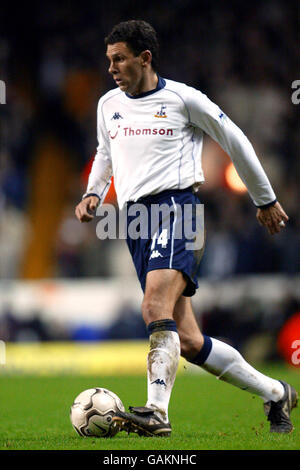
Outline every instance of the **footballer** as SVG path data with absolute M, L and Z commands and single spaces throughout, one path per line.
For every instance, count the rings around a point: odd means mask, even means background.
M 201 333 L 192 309 L 191 300 L 198 286 L 198 270 L 204 246 L 188 251 L 186 236 L 175 237 L 177 226 L 183 222 L 180 209 L 187 205 L 193 208 L 191 218 L 195 217 L 200 186 L 204 181 L 201 158 L 204 131 L 217 142 L 230 157 L 256 208 L 257 221 L 273 235 L 284 229 L 288 217 L 279 202 L 251 144 L 244 134 L 216 104 L 200 91 L 185 84 L 161 77 L 158 72 L 158 56 L 159 46 L 156 33 L 152 26 L 143 21 L 131 20 L 117 24 L 105 39 L 109 70 L 117 86 L 99 99 L 97 114 L 98 148 L 89 177 L 87 189 L 75 211 L 78 221 L 87 222 L 93 219 L 95 209 L 104 200 L 113 174 L 119 208 L 130 207 L 134 203 L 144 204 L 150 221 L 152 205 L 168 205 L 171 215 L 168 233 L 161 223 L 144 238 L 127 237 L 127 242 L 144 295 L 142 305 L 142 314 L 149 333 L 149 352 L 147 362 L 147 400 L 145 406 L 130 407 L 130 412 L 121 412 L 114 418 L 119 428 L 146 436 L 171 436 L 171 426 L 168 415 L 168 407 L 179 361 L 180 355 L 226 382 L 261 397 L 271 432 L 288 433 L 294 429 L 290 419 L 291 410 L 297 405 L 297 391 L 285 382 L 264 375 L 248 364 L 238 351 L 226 343 Z

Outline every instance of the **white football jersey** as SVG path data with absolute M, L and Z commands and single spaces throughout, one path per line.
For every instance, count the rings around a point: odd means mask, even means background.
M 262 206 L 272 202 L 277 198 L 250 142 L 241 130 L 205 95 L 196 89 L 181 83 L 159 77 L 157 89 L 135 96 L 131 96 L 123 92 L 118 88 L 110 91 L 100 98 L 97 113 L 97 132 L 99 144 L 89 177 L 86 194 L 93 193 L 99 195 L 102 202 L 109 187 L 111 175 L 114 174 L 114 181 L 119 207 L 122 208 L 127 201 L 135 201 L 144 196 L 157 193 L 169 189 L 183 189 L 204 181 L 201 158 L 204 131 L 222 146 L 231 158 L 238 173 L 245 184 L 255 205 Z

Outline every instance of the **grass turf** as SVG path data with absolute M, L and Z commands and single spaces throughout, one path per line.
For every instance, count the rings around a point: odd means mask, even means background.
M 36 376 L 32 377 L 7 375 L 0 376 L 0 397 L 1 409 L 0 432 L 0 450 L 7 450 L 189 450 L 300 450 L 300 409 L 293 410 L 292 417 L 295 428 L 294 432 L 288 435 L 269 434 L 269 425 L 263 413 L 261 399 L 217 380 L 208 374 L 181 374 L 177 376 L 170 403 L 169 414 L 173 429 L 171 438 L 143 438 L 133 434 L 120 433 L 112 439 L 98 438 L 80 438 L 72 428 L 69 419 L 69 409 L 76 395 L 85 389 L 100 386 L 110 389 L 119 395 L 126 408 L 130 405 L 144 405 L 146 395 L 146 378 L 139 376 L 100 377 L 90 376 L 58 376 L 52 377 Z M 300 391 L 300 371 L 289 369 L 282 365 L 260 368 L 261 371 L 273 377 L 287 381 Z

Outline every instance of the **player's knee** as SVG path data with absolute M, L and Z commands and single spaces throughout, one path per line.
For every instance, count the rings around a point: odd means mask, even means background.
M 153 296 L 153 297 L 144 298 L 141 309 L 142 309 L 142 313 L 144 321 L 145 321 L 146 325 L 150 324 L 152 322 L 160 320 L 166 318 L 170 318 L 172 317 L 170 313 L 166 311 L 168 309 L 166 309 L 161 301 Z
M 197 356 L 197 355 L 200 351 L 202 348 L 204 340 L 202 335 L 201 334 L 193 337 L 182 336 L 184 335 L 178 335 L 180 336 L 181 356 L 188 360 L 190 360 Z

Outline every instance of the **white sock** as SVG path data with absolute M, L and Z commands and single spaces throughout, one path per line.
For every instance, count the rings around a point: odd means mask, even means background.
M 210 338 L 212 345 L 211 349 L 203 364 L 197 364 L 207 371 L 217 376 L 218 379 L 225 381 L 244 390 L 246 390 L 259 396 L 266 402 L 271 400 L 277 402 L 284 396 L 284 387 L 279 381 L 271 378 L 261 373 L 248 364 L 238 351 L 229 345 L 214 338 Z
M 168 422 L 168 407 L 172 389 L 175 379 L 180 356 L 180 341 L 177 331 L 164 330 L 154 331 L 150 334 L 150 351 L 148 355 L 148 368 L 147 372 L 148 386 L 148 397 L 146 407 L 154 409 L 156 413 L 164 422 Z

